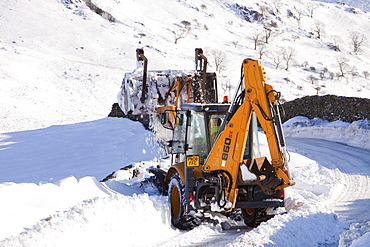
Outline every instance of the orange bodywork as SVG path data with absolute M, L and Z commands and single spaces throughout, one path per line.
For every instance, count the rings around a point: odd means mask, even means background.
M 290 176 L 285 155 L 285 149 L 281 147 L 276 130 L 276 124 L 273 119 L 272 106 L 277 105 L 277 94 L 271 85 L 265 83 L 265 72 L 259 60 L 244 59 L 243 64 L 243 83 L 244 99 L 241 104 L 232 116 L 218 137 L 207 157 L 204 163 L 194 169 L 194 178 L 202 177 L 202 171 L 221 171 L 221 174 L 228 173 L 231 177 L 226 192 L 227 200 L 231 202 L 235 206 L 236 200 L 238 193 L 238 179 L 240 176 L 240 164 L 251 164 L 260 169 L 262 175 L 257 175 L 257 183 L 265 179 L 264 171 L 264 166 L 267 162 L 273 176 L 275 181 L 264 188 L 263 181 L 261 185 L 262 190 L 267 194 L 273 194 L 275 191 L 282 190 L 287 187 L 294 185 L 294 179 Z M 253 112 L 255 113 L 260 124 L 266 135 L 271 158 L 271 162 L 268 161 L 266 157 L 260 157 L 250 160 L 243 160 L 244 153 Z M 168 183 L 175 172 L 179 174 L 183 184 L 185 184 L 185 164 L 182 162 L 171 166 L 167 173 L 165 180 Z
M 235 204 L 237 192 L 237 178 L 240 171 L 239 167 L 243 160 L 244 149 L 247 139 L 252 112 L 252 110 L 255 112 L 261 126 L 265 132 L 272 160 L 271 164 L 277 177 L 281 178 L 283 183 L 274 189 L 281 190 L 286 187 L 295 184 L 286 168 L 286 162 L 284 154 L 280 147 L 272 118 L 271 110 L 269 104 L 276 104 L 275 93 L 272 87 L 265 83 L 265 74 L 263 68 L 258 60 L 253 60 L 247 59 L 243 61 L 244 81 L 245 96 L 243 102 L 225 127 L 212 149 L 203 167 L 204 171 L 224 170 L 230 173 L 233 179 L 229 189 L 228 200 Z

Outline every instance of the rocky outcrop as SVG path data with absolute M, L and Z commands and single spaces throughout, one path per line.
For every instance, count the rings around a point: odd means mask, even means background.
M 333 95 L 327 95 L 323 96 L 307 96 L 293 100 L 294 101 L 287 102 L 282 105 L 286 115 L 281 117 L 283 122 L 287 120 L 296 116 L 303 116 L 307 117 L 311 119 L 318 117 L 324 120 L 332 121 L 341 120 L 347 122 L 353 122 L 359 120 L 366 119 L 370 120 L 370 99 L 350 97 L 337 96 Z

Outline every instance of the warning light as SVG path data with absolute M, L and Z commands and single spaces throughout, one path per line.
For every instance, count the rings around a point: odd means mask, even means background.
M 223 103 L 228 103 L 229 102 L 228 97 L 229 96 L 223 96 Z
M 189 201 L 193 201 L 194 199 L 193 193 L 190 193 L 189 196 Z
M 280 198 L 284 198 L 285 196 L 284 190 L 283 189 L 280 193 Z

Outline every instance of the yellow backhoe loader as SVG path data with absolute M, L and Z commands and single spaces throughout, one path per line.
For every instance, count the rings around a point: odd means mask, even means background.
M 252 227 L 272 217 L 267 214 L 268 209 L 284 206 L 284 188 L 294 185 L 294 181 L 289 172 L 288 167 L 285 146 L 285 142 L 279 112 L 279 94 L 271 86 L 265 83 L 264 70 L 259 60 L 247 59 L 243 61 L 241 79 L 231 104 L 183 104 L 176 112 L 176 118 L 172 140 L 170 144 L 173 164 L 167 172 L 160 171 L 156 168 L 150 169 L 161 181 L 163 195 L 168 194 L 171 211 L 172 224 L 179 229 L 191 229 L 201 223 L 203 213 L 207 211 L 214 211 L 226 213 L 237 210 L 241 211 L 245 224 Z M 271 157 L 271 161 L 260 155 L 257 131 L 258 123 L 266 135 Z M 167 124 L 169 111 L 161 114 L 163 124 Z
M 280 116 L 279 101 L 280 93 L 275 91 L 271 85 L 267 84 L 264 70 L 259 60 L 245 59 L 242 64 L 240 81 L 231 103 L 218 103 L 216 74 L 206 72 L 207 60 L 201 49 L 196 49 L 195 55 L 196 71 L 147 71 L 147 60 L 142 50 L 138 48 L 137 53 L 138 69 L 132 73 L 126 74 L 118 98 L 119 106 L 126 115 L 141 117 L 148 115 L 158 115 L 163 126 L 173 131 L 173 138 L 169 142 L 172 164 L 168 171 L 150 167 L 149 172 L 155 174 L 151 180 L 163 195 L 168 195 L 171 212 L 171 221 L 175 227 L 186 230 L 194 228 L 202 222 L 205 212 L 214 211 L 229 215 L 236 213 L 242 216 L 246 225 L 253 227 L 272 217 L 268 212 L 279 207 L 284 207 L 284 189 L 295 184 L 288 168 L 285 143 Z M 271 158 L 262 157 L 259 150 L 258 131 L 259 126 L 266 136 Z

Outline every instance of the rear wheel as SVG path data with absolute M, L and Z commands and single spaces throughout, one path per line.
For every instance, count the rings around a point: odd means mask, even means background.
M 266 208 L 243 208 L 245 209 L 241 209 L 243 218 L 246 225 L 250 227 L 256 227 L 260 225 L 263 222 L 267 221 L 273 217 L 273 215 L 267 215 L 266 212 Z
M 258 208 L 243 208 L 245 209 L 241 209 L 244 222 L 247 226 L 252 227 L 256 227 L 257 225 L 256 220 L 257 216 Z
M 188 230 L 192 229 L 200 224 L 200 219 L 196 217 L 188 215 L 187 216 L 185 207 L 186 203 L 185 192 L 185 187 L 182 183 L 180 177 L 178 173 L 174 173 L 171 178 L 169 185 L 168 191 L 168 195 L 171 213 L 171 221 L 174 226 L 182 230 Z

